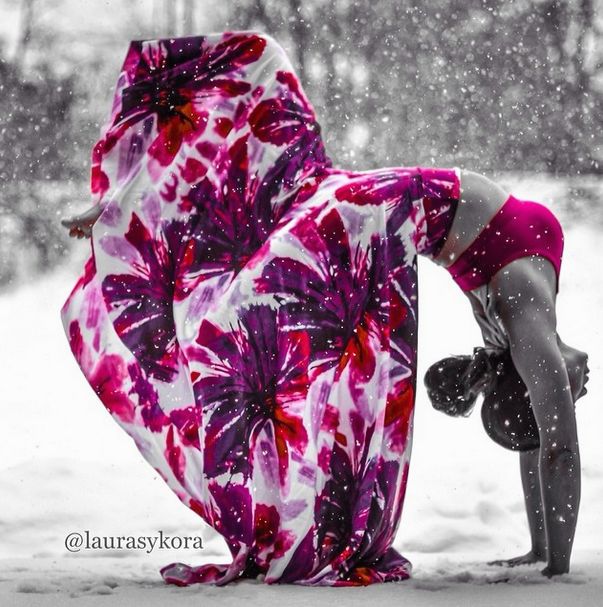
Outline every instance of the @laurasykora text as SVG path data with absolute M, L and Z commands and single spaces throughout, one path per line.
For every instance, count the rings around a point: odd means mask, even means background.
M 156 549 L 164 550 L 177 549 L 190 549 L 197 550 L 203 548 L 202 538 L 198 536 L 181 536 L 164 534 L 161 530 L 157 535 L 147 536 L 100 536 L 93 534 L 88 530 L 80 532 L 70 532 L 65 538 L 64 547 L 73 554 L 85 550 L 144 550 L 147 554 Z

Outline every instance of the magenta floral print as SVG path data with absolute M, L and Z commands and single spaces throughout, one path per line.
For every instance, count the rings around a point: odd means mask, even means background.
M 401 517 L 410 462 L 417 361 L 417 254 L 433 255 L 446 236 L 460 194 L 458 168 L 392 167 L 355 172 L 334 167 L 326 151 L 315 114 L 283 48 L 269 35 L 251 30 L 131 42 L 117 83 L 111 114 L 92 153 L 91 195 L 104 210 L 92 230 L 90 258 L 61 309 L 61 319 L 76 362 L 109 414 L 133 439 L 141 453 L 188 508 L 223 537 L 232 556 L 231 563 L 168 564 L 160 570 L 165 582 L 182 585 L 205 583 L 223 585 L 240 578 L 258 578 L 268 583 L 338 586 L 405 580 L 412 566 L 393 546 Z

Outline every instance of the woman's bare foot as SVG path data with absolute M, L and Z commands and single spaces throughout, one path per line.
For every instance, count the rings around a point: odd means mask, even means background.
M 538 562 L 542 562 L 547 561 L 545 557 L 531 550 L 523 556 L 516 557 L 509 559 L 505 559 L 488 562 L 488 565 L 501 566 L 512 567 L 520 565 L 531 564 Z
M 89 238 L 91 237 L 91 230 L 93 225 L 103 211 L 103 207 L 99 204 L 97 204 L 82 213 L 71 218 L 65 218 L 61 220 L 61 224 L 69 230 L 69 236 L 80 238 L 84 237 Z
M 552 578 L 552 577 L 569 573 L 569 570 L 562 569 L 564 570 L 559 569 L 549 566 L 548 566 L 541 570 L 541 574 L 545 576 L 545 577 Z

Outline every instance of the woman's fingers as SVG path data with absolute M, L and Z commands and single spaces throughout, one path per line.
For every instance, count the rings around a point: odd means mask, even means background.
M 536 554 L 532 551 L 530 551 L 523 556 L 516 557 L 509 559 L 503 559 L 491 561 L 486 564 L 493 566 L 512 567 L 520 565 L 530 564 L 545 560 L 541 555 Z
M 83 237 L 88 238 L 92 237 L 91 236 L 91 231 L 82 229 L 77 226 L 75 226 L 70 229 L 69 234 L 70 237 L 77 237 L 78 239 Z
M 65 218 L 61 219 L 61 224 L 65 227 L 69 229 L 69 235 L 72 237 L 77 237 L 79 238 L 84 237 L 88 238 L 91 237 L 91 232 L 93 221 L 92 223 L 89 219 L 83 220 L 77 217 L 73 218 Z

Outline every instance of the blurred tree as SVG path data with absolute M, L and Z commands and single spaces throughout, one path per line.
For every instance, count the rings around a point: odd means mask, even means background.
M 583 129 L 591 121 L 589 117 L 592 91 L 591 78 L 594 73 L 588 66 L 586 54 L 588 39 L 597 35 L 595 27 L 593 0 L 580 0 L 576 2 L 561 2 L 554 0 L 539 4 L 540 11 L 545 28 L 545 39 L 549 45 L 555 59 L 549 82 L 542 83 L 550 90 L 552 101 L 550 126 L 558 131 L 558 140 L 549 153 L 550 163 L 556 169 L 568 166 L 570 171 L 577 165 L 583 165 L 594 142 L 594 129 Z
M 72 110 L 76 96 L 75 91 L 76 76 L 57 77 L 47 63 L 40 63 L 27 79 L 19 65 L 0 58 L 0 105 L 8 110 L 0 114 L 0 131 L 2 135 L 2 147 L 0 153 L 0 288 L 17 279 L 20 271 L 34 272 L 50 269 L 69 249 L 68 238 L 58 220 L 58 215 L 73 198 L 82 177 L 77 162 L 78 151 L 83 148 L 82 141 L 75 131 Z M 17 250 L 21 250 L 21 255 L 14 255 Z
M 16 51 L 15 56 L 18 62 L 24 63 L 26 52 L 30 42 L 33 30 L 34 14 L 34 0 L 21 0 L 20 30 L 18 36 Z
M 182 26 L 183 24 L 182 32 L 186 35 L 196 35 L 196 8 L 199 3 L 194 0 L 183 0 L 183 11 Z
M 176 0 L 164 0 L 165 22 L 166 35 L 171 36 L 178 35 L 178 32 L 176 31 L 177 19 L 176 14 L 177 16 L 177 4 Z

